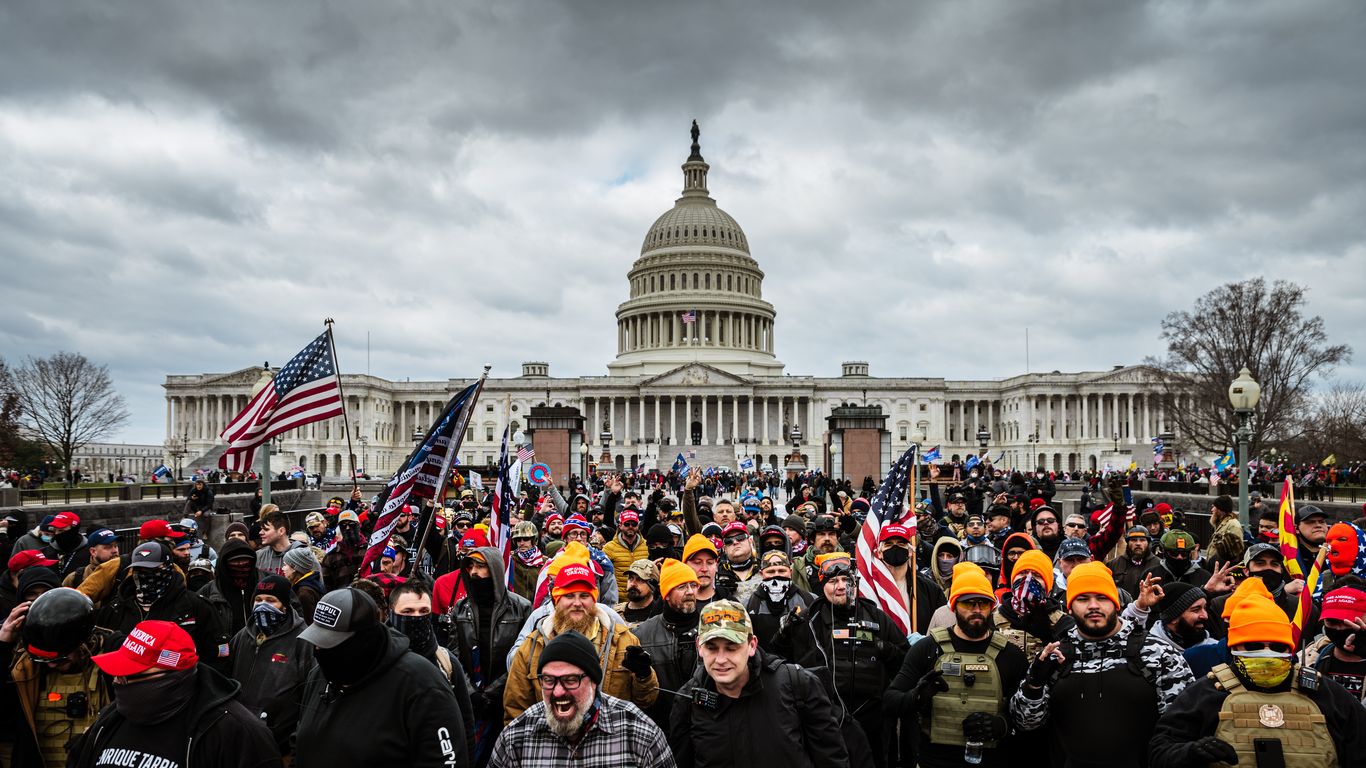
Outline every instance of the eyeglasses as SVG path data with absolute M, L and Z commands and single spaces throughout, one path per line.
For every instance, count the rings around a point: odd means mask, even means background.
M 1087 526 L 1083 523 L 1073 522 L 1065 523 L 1065 527 L 1070 528 L 1085 529 Z
M 628 521 L 620 523 L 620 528 L 635 528 L 639 527 L 639 523 L 635 522 Z
M 731 545 L 739 543 L 747 539 L 749 537 L 742 534 L 738 535 L 734 535 L 724 538 L 723 542 L 728 545 Z
M 543 674 L 538 676 L 538 680 L 543 690 L 551 691 L 558 685 L 562 687 L 566 691 L 574 691 L 578 689 L 587 675 L 580 673 L 579 674 L 553 675 L 549 675 Z
M 457 528 L 462 529 L 467 529 L 471 527 L 471 523 L 467 522 L 458 522 L 453 525 Z
M 1057 525 L 1058 521 L 1056 518 L 1050 518 L 1046 519 L 1035 519 L 1035 526 L 1052 525 Z

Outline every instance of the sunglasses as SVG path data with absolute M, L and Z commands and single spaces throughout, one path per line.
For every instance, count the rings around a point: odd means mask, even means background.
M 723 542 L 728 545 L 731 545 L 739 543 L 747 539 L 749 537 L 742 534 L 738 534 L 723 538 Z
M 1070 522 L 1065 524 L 1065 527 L 1072 528 L 1084 529 L 1088 526 L 1082 523 Z

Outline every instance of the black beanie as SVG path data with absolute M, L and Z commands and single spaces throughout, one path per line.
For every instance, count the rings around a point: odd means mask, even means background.
M 1173 621 L 1199 600 L 1206 597 L 1205 592 L 1199 587 L 1181 582 L 1175 582 L 1163 588 L 1164 594 L 1157 605 L 1162 622 Z
M 658 544 L 673 545 L 673 537 L 667 525 L 660 523 L 656 523 L 650 527 L 645 537 L 647 545 Z
M 273 596 L 285 606 L 286 613 L 289 609 L 292 588 L 289 582 L 284 577 L 277 574 L 268 574 L 261 578 L 257 584 L 253 595 L 266 594 Z
M 601 684 L 602 676 L 598 651 L 589 639 L 577 631 L 570 630 L 557 635 L 546 644 L 539 657 L 537 668 L 537 674 L 541 673 L 547 663 L 554 661 L 565 662 L 580 669 L 597 685 Z

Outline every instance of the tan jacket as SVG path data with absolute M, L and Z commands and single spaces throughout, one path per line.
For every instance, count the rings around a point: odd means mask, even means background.
M 640 644 L 638 640 L 625 624 L 614 623 L 602 606 L 597 606 L 598 624 L 596 636 L 591 638 L 598 649 L 603 671 L 602 692 L 612 696 L 632 702 L 643 709 L 654 703 L 658 696 L 658 681 L 654 669 L 650 671 L 648 678 L 641 680 L 621 665 L 627 647 Z M 515 653 L 508 671 L 504 692 L 505 725 L 543 698 L 537 674 L 539 657 L 552 632 L 554 616 L 553 612 L 541 621 L 538 627 L 529 634 Z
M 1242 558 L 1245 547 L 1242 527 L 1235 516 L 1229 516 L 1219 523 L 1212 534 L 1207 556 L 1211 561 L 1240 563 Z

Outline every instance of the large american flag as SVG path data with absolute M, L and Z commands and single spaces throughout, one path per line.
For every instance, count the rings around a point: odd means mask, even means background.
M 450 400 L 427 432 L 424 440 L 413 452 L 398 471 L 390 478 L 375 505 L 379 515 L 367 544 L 367 551 L 359 572 L 363 575 L 369 575 L 369 568 L 377 564 L 404 507 L 413 499 L 433 499 L 445 484 L 443 473 L 449 470 L 466 430 L 470 415 L 482 389 L 483 379 L 469 386 Z M 413 546 L 421 546 L 421 542 L 412 542 Z
M 489 533 L 490 546 L 500 550 L 507 574 L 511 572 L 510 561 L 511 555 L 510 540 L 511 510 L 516 504 L 516 496 L 517 490 L 511 478 L 511 461 L 509 455 L 509 437 L 511 430 L 510 424 L 504 431 L 497 468 L 497 476 L 492 501 L 492 512 L 490 516 Z
M 335 366 L 330 333 L 324 332 L 288 362 L 274 377 L 222 431 L 220 436 L 229 446 L 219 460 L 219 469 L 244 473 L 252 468 L 257 447 L 271 438 L 292 429 L 343 414 L 343 408 L 338 373 Z
M 916 529 L 916 518 L 905 506 L 905 499 L 912 472 L 916 470 L 914 455 L 916 448 L 912 447 L 893 464 L 871 502 L 870 511 L 862 527 L 856 546 L 860 596 L 875 601 L 905 634 L 913 629 L 908 605 L 902 602 L 901 594 L 889 569 L 884 562 L 875 556 L 880 532 L 884 525 L 903 524 L 914 536 Z M 915 576 L 911 572 L 908 577 L 913 585 Z
M 681 321 L 686 324 L 696 323 L 696 315 L 695 311 L 690 310 L 682 313 L 681 316 Z

